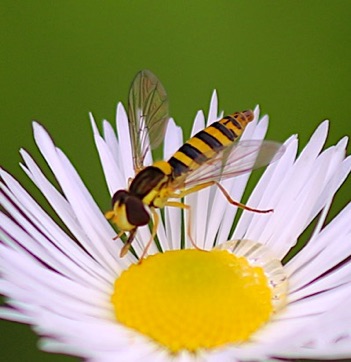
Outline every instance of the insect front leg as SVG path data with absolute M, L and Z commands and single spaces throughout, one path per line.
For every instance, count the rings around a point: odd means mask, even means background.
M 138 228 L 135 228 L 131 230 L 128 238 L 121 250 L 120 253 L 120 257 L 122 257 L 126 255 L 129 250 L 132 243 L 135 237 L 135 236 L 137 229 Z M 121 234 L 119 232 L 119 234 L 117 236 Z
M 154 208 L 150 208 L 151 210 L 153 221 L 153 226 L 150 238 L 145 247 L 141 256 L 139 260 L 139 263 L 141 263 L 153 241 L 156 235 L 159 223 L 159 217 Z
M 113 236 L 113 240 L 117 240 L 117 239 L 122 237 L 125 233 L 125 231 L 121 230 L 114 238 Z

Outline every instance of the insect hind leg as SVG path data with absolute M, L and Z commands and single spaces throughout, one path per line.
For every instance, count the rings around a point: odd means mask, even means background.
M 272 209 L 263 210 L 259 209 L 253 208 L 241 203 L 236 201 L 231 198 L 228 192 L 220 183 L 213 181 L 213 185 L 214 183 L 221 191 L 229 203 L 238 207 L 242 209 L 258 213 L 269 213 L 275 211 Z
M 259 209 L 253 208 L 239 202 L 232 199 L 228 192 L 219 182 L 215 181 L 210 181 L 203 183 L 182 191 L 178 194 L 175 194 L 171 196 L 174 197 L 183 197 L 185 196 L 201 190 L 210 186 L 216 185 L 220 190 L 223 194 L 229 203 L 242 209 L 258 213 L 269 213 L 275 211 L 272 209 L 263 210 Z

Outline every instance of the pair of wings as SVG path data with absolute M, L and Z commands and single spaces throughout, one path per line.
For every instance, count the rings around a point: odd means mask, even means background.
M 131 135 L 134 169 L 137 172 L 144 168 L 144 159 L 147 152 L 159 146 L 163 140 L 168 122 L 169 118 L 168 109 L 168 100 L 167 95 L 163 86 L 156 76 L 151 72 L 147 70 L 142 70 L 136 76 L 130 88 L 128 103 L 129 107 L 128 112 L 129 127 Z M 174 181 L 174 188 L 190 187 L 208 181 L 217 181 L 229 178 L 245 173 L 273 162 L 279 159 L 284 151 L 284 147 L 279 143 L 271 141 L 253 140 L 245 140 L 236 142 L 224 149 L 215 156 L 195 170 L 180 177 Z M 205 152 L 203 156 L 207 156 Z

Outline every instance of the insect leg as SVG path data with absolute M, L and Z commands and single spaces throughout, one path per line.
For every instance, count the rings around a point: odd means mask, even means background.
M 114 211 L 112 210 L 108 211 L 105 213 L 105 218 L 109 220 L 110 220 L 111 218 L 112 220 L 115 215 Z
M 117 239 L 122 237 L 123 236 L 125 232 L 121 230 L 114 238 L 113 236 L 113 240 L 117 240 Z
M 173 193 L 168 197 L 173 198 L 182 198 L 190 194 L 201 190 L 210 186 L 214 185 L 215 183 L 214 181 L 211 181 L 197 185 L 185 190 L 180 191 L 182 192 L 177 193 Z
M 153 218 L 153 226 L 151 234 L 151 236 L 145 247 L 141 256 L 139 260 L 139 263 L 141 263 L 147 252 L 147 251 L 151 245 L 151 244 L 155 237 L 157 232 L 159 221 L 159 217 L 154 208 L 151 208 L 151 210 Z
M 215 181 L 208 181 L 208 182 L 197 185 L 188 189 L 184 190 L 177 194 L 173 194 L 169 197 L 175 197 L 180 198 L 190 194 L 196 192 L 213 185 L 216 185 L 221 191 L 226 198 L 229 203 L 245 210 L 246 210 L 259 213 L 267 213 L 275 211 L 272 209 L 264 210 L 252 208 L 246 205 L 236 201 L 232 199 L 226 189 L 219 183 Z
M 135 228 L 131 230 L 128 238 L 121 250 L 120 253 L 120 257 L 122 257 L 126 255 L 134 239 L 137 229 L 138 228 Z
M 226 198 L 229 203 L 245 210 L 246 210 L 259 213 L 267 213 L 275 211 L 272 209 L 264 210 L 252 208 L 246 205 L 236 201 L 232 199 L 227 191 L 222 185 L 217 182 L 213 181 L 213 185 L 214 183 L 221 191 Z
M 191 209 L 190 205 L 185 204 L 180 202 L 174 201 L 168 201 L 165 206 L 176 207 L 181 208 L 187 211 L 188 213 L 188 225 L 187 230 L 188 236 L 191 242 L 191 243 L 195 249 L 202 250 L 196 244 L 192 237 L 191 226 Z

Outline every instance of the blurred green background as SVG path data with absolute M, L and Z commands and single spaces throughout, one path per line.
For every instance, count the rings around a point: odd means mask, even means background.
M 19 167 L 19 148 L 24 146 L 44 166 L 32 138 L 31 122 L 34 118 L 43 124 L 74 164 L 102 209 L 107 210 L 109 200 L 92 137 L 88 114 L 91 110 L 99 122 L 105 118 L 114 122 L 116 101 L 126 101 L 130 83 L 137 71 L 146 68 L 152 70 L 164 84 L 170 99 L 171 114 L 184 129 L 187 138 L 197 109 L 204 109 L 206 113 L 213 88 L 218 90 L 220 107 L 227 113 L 260 105 L 263 112 L 270 115 L 269 139 L 283 141 L 293 133 L 298 133 L 302 146 L 306 143 L 313 131 L 323 119 L 331 119 L 328 145 L 334 144 L 342 137 L 350 134 L 351 117 L 346 111 L 350 105 L 351 85 L 350 59 L 351 51 L 351 1 L 224 1 L 108 1 L 2 1 L 0 7 L 1 19 L 0 23 L 1 55 L 0 61 L 1 95 L 0 117 L 1 121 L 1 165 L 19 179 L 24 186 L 42 202 L 43 200 Z M 65 356 L 46 354 L 36 349 L 37 338 L 28 327 L 0 321 L 0 348 L 3 361 L 72 361 L 77 359 Z M 335 215 L 350 199 L 351 182 L 349 178 L 337 195 L 330 216 Z

